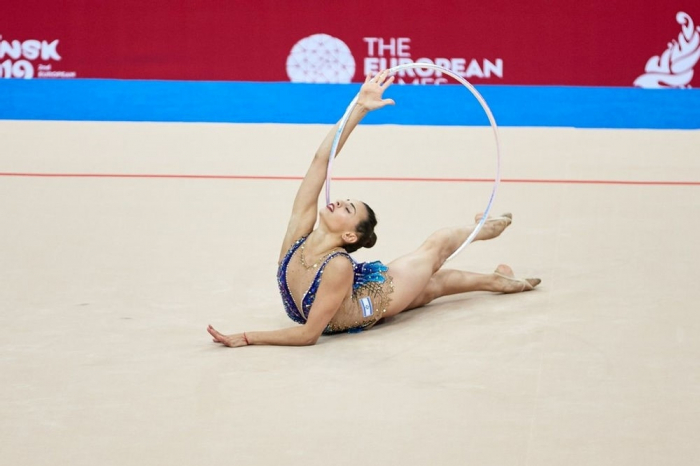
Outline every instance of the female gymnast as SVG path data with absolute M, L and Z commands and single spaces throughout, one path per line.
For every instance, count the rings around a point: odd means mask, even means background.
M 207 329 L 215 342 L 230 347 L 253 345 L 276 345 L 299 346 L 315 344 L 322 334 L 359 331 L 370 328 L 380 320 L 427 304 L 439 297 L 473 291 L 514 293 L 531 290 L 540 283 L 540 279 L 516 279 L 510 267 L 500 264 L 493 274 L 482 274 L 441 268 L 445 261 L 466 239 L 476 225 L 460 228 L 445 228 L 434 233 L 415 251 L 384 265 L 380 262 L 356 263 L 349 254 L 362 247 L 371 248 L 377 239 L 374 229 L 377 223 L 374 211 L 366 204 L 356 199 L 338 200 L 317 211 L 318 199 L 326 177 L 326 170 L 333 140 L 337 131 L 337 124 L 321 143 L 296 195 L 291 216 L 279 256 L 278 283 L 285 310 L 291 319 L 302 325 L 279 330 L 238 333 L 225 336 L 210 325 Z M 371 79 L 367 76 L 338 145 L 338 152 L 353 130 L 368 112 L 393 104 L 393 99 L 383 99 L 382 95 L 395 79 L 385 70 Z M 512 215 L 505 215 L 487 220 L 474 240 L 485 240 L 497 237 L 511 224 Z

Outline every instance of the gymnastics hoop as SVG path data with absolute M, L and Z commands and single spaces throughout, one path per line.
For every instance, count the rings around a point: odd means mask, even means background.
M 471 243 L 483 226 L 487 218 L 492 207 L 500 180 L 501 152 L 501 148 L 497 125 L 494 117 L 490 109 L 485 100 L 472 84 L 462 77 L 441 66 L 428 63 L 409 63 L 390 68 L 388 71 L 390 75 L 403 70 L 411 68 L 424 68 L 436 70 L 448 75 L 466 87 L 478 101 L 488 118 L 495 137 L 496 147 L 496 173 L 493 187 L 487 204 L 482 217 L 475 228 L 463 243 L 447 260 L 448 261 L 452 259 L 460 253 L 467 245 Z M 337 148 L 346 124 L 354 107 L 357 102 L 359 96 L 359 92 L 348 106 L 341 120 L 332 144 L 327 170 L 325 186 L 326 200 L 326 205 L 330 204 L 330 184 L 332 176 L 332 171 L 333 161 L 337 153 Z

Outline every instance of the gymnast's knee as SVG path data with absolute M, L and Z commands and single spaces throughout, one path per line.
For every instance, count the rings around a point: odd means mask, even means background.
M 441 296 L 441 285 L 435 278 L 431 278 L 424 290 L 421 293 L 414 301 L 411 306 L 411 308 L 420 307 L 428 304 Z
M 424 244 L 425 249 L 429 251 L 435 258 L 434 271 L 435 272 L 440 269 L 449 256 L 454 252 L 453 241 L 450 229 L 443 229 L 434 233 L 428 238 Z
M 442 247 L 438 243 L 426 241 L 421 248 L 424 259 L 422 259 L 426 265 L 429 265 L 431 274 L 436 273 L 443 265 L 447 257 L 444 252 Z

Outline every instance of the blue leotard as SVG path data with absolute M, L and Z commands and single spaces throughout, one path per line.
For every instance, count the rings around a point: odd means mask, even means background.
M 321 263 L 309 289 L 303 296 L 300 310 L 295 303 L 288 286 L 286 276 L 289 263 L 296 250 L 303 244 L 308 236 L 304 236 L 294 243 L 279 264 L 277 276 L 278 285 L 286 313 L 294 321 L 300 324 L 306 323 L 320 285 L 325 267 L 331 259 L 337 256 L 343 256 L 352 262 L 354 273 L 352 303 L 343 303 L 345 318 L 356 310 L 357 314 L 344 322 L 338 323 L 333 320 L 323 332 L 327 334 L 345 331 L 361 330 L 370 326 L 377 322 L 385 311 L 390 300 L 388 295 L 393 291 L 393 284 L 390 276 L 386 275 L 388 268 L 379 261 L 358 263 L 346 251 L 337 251 L 328 255 Z

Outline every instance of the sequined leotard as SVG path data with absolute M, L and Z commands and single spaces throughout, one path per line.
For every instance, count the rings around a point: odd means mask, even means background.
M 360 331 L 374 325 L 383 315 L 390 301 L 390 295 L 393 291 L 393 282 L 391 277 L 386 274 L 388 268 L 379 261 L 363 263 L 357 263 L 346 251 L 337 251 L 330 254 L 321 263 L 309 289 L 303 296 L 301 303 L 302 310 L 298 308 L 288 287 L 286 274 L 289 263 L 296 250 L 303 244 L 307 237 L 305 235 L 294 243 L 279 264 L 277 279 L 280 292 L 285 309 L 289 317 L 297 323 L 304 324 L 307 320 L 321 282 L 324 269 L 330 260 L 337 256 L 343 256 L 352 262 L 354 274 L 352 295 L 344 301 L 336 314 L 326 328 L 323 333 L 330 334 L 348 331 Z

